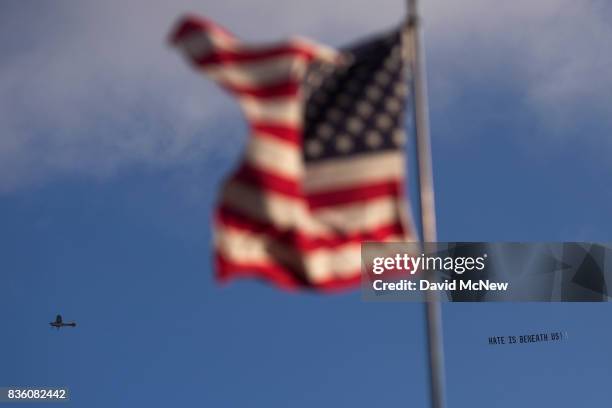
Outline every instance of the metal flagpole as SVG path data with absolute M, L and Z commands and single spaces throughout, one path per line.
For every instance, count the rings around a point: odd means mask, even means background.
M 414 53 L 414 96 L 416 135 L 416 153 L 418 174 L 417 183 L 419 194 L 419 212 L 421 219 L 421 243 L 435 243 L 437 239 L 434 195 L 429 128 L 429 121 L 426 79 L 425 57 L 422 47 L 422 36 L 418 11 L 418 0 L 407 0 L 408 14 L 408 27 L 413 30 L 413 35 L 409 36 L 412 42 L 412 49 Z M 436 291 L 426 291 L 425 312 L 428 346 L 431 404 L 432 408 L 445 408 L 444 358 L 442 336 L 441 307 L 439 297 Z

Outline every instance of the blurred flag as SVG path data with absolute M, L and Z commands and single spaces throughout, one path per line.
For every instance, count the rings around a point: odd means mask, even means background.
M 398 29 L 338 51 L 298 37 L 272 45 L 253 45 L 244 43 L 218 25 L 206 19 L 187 17 L 180 21 L 171 36 L 171 42 L 182 51 L 195 68 L 207 74 L 237 98 L 250 125 L 251 136 L 241 164 L 223 185 L 215 219 L 215 254 L 218 279 L 225 280 L 236 277 L 256 277 L 266 279 L 283 288 L 303 288 L 330 290 L 359 285 L 361 264 L 360 245 L 362 241 L 410 241 L 414 239 L 412 224 L 405 209 L 404 119 L 407 96 L 406 65 L 410 58 L 405 39 L 407 31 Z

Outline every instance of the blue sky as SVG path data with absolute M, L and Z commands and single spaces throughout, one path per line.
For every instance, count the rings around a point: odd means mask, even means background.
M 261 41 L 299 32 L 336 46 L 394 23 L 402 12 L 402 1 L 383 1 L 374 11 L 368 1 L 311 2 L 264 0 L 258 3 L 234 0 L 223 2 L 58 2 L 51 5 L 18 1 L 0 4 L 0 46 L 6 56 L 0 63 L 0 307 L 6 319 L 0 330 L 0 386 L 70 386 L 75 407 L 192 406 L 427 406 L 427 377 L 421 305 L 408 303 L 364 303 L 357 292 L 333 296 L 285 293 L 249 280 L 218 287 L 211 278 L 209 217 L 219 182 L 239 157 L 245 129 L 234 104 L 208 81 L 192 72 L 164 41 L 172 22 L 186 10 L 213 17 L 245 38 Z M 506 4 L 486 0 L 430 1 L 424 7 L 439 234 L 442 241 L 611 241 L 611 178 L 612 84 L 610 44 L 612 40 L 611 11 L 603 1 L 521 0 Z M 609 402 L 612 325 L 608 304 L 509 304 L 448 304 L 443 307 L 449 407 L 594 406 Z M 488 336 L 550 331 L 567 331 L 570 337 L 561 343 L 494 347 L 487 344 Z M 58 312 L 80 324 L 75 330 L 52 331 L 47 324 Z

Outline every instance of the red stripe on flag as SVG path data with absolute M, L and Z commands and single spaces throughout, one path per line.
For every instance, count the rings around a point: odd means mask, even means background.
M 386 182 L 341 189 L 325 192 L 307 194 L 307 200 L 311 208 L 318 208 L 359 202 L 387 196 L 398 196 L 402 195 L 403 186 L 401 180 L 395 180 Z
M 272 191 L 286 196 L 303 198 L 303 194 L 301 190 L 301 185 L 294 180 L 283 177 L 276 174 L 255 168 L 249 164 L 243 163 L 231 179 L 236 180 L 248 185 Z
M 405 236 L 404 226 L 398 221 L 392 224 L 379 226 L 366 231 L 362 231 L 350 233 L 339 233 L 322 236 L 324 235 L 315 236 L 307 234 L 295 229 L 281 229 L 267 222 L 256 220 L 226 205 L 222 205 L 217 212 L 217 221 L 221 227 L 225 227 L 244 231 L 248 233 L 261 235 L 265 238 L 275 240 L 285 245 L 289 245 L 305 253 L 325 248 L 332 249 L 348 244 L 372 241 L 385 241 L 388 237 L 397 235 L 400 236 Z
M 245 48 L 237 51 L 223 50 L 217 50 L 211 53 L 194 59 L 195 63 L 201 66 L 217 64 L 217 65 L 228 64 L 237 64 L 251 62 L 258 62 L 263 60 L 286 56 L 290 56 L 296 59 L 300 57 L 306 60 L 310 60 L 314 58 L 313 51 L 303 46 L 293 45 L 292 44 L 284 45 L 280 45 L 258 49 L 249 49 Z
M 336 278 L 321 282 L 316 283 L 310 282 L 303 278 L 303 273 L 291 269 L 287 267 L 275 264 L 262 264 L 240 263 L 228 260 L 217 253 L 215 259 L 217 275 L 218 281 L 224 283 L 237 278 L 259 278 L 272 283 L 279 288 L 290 291 L 295 291 L 298 289 L 309 289 L 324 292 L 336 292 L 353 288 L 360 283 L 361 277 L 359 270 L 351 273 L 349 278 Z
M 263 122 L 256 122 L 252 124 L 252 132 L 257 134 L 259 136 L 270 136 L 286 141 L 301 145 L 302 138 L 301 129 L 297 127 L 284 126 L 278 125 L 271 125 L 267 123 Z
M 217 253 L 215 258 L 217 278 L 220 282 L 226 282 L 232 279 L 244 277 L 258 278 L 273 282 L 278 287 L 288 290 L 296 290 L 297 288 L 307 286 L 307 282 L 303 279 L 299 279 L 300 274 L 278 265 L 249 263 L 239 263 L 225 259 L 221 254 Z
M 231 92 L 242 95 L 246 95 L 258 98 L 268 98 L 288 96 L 292 96 L 297 95 L 299 88 L 299 84 L 293 80 L 275 85 L 269 85 L 258 87 L 254 87 L 233 85 L 226 82 L 222 83 L 222 86 Z
M 234 39 L 234 36 L 228 31 L 219 25 L 209 20 L 199 17 L 191 16 L 187 15 L 182 18 L 174 31 L 169 35 L 169 42 L 173 44 L 177 44 L 186 37 L 198 33 L 208 33 L 208 32 L 222 36 L 230 39 Z

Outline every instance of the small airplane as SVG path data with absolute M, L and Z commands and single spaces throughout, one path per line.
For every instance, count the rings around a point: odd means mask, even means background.
M 62 317 L 61 315 L 57 315 L 55 320 L 56 321 L 48 323 L 53 327 L 56 327 L 59 331 L 60 327 L 67 327 L 65 326 L 72 327 L 76 327 L 76 323 L 75 322 L 65 323 L 63 322 Z

